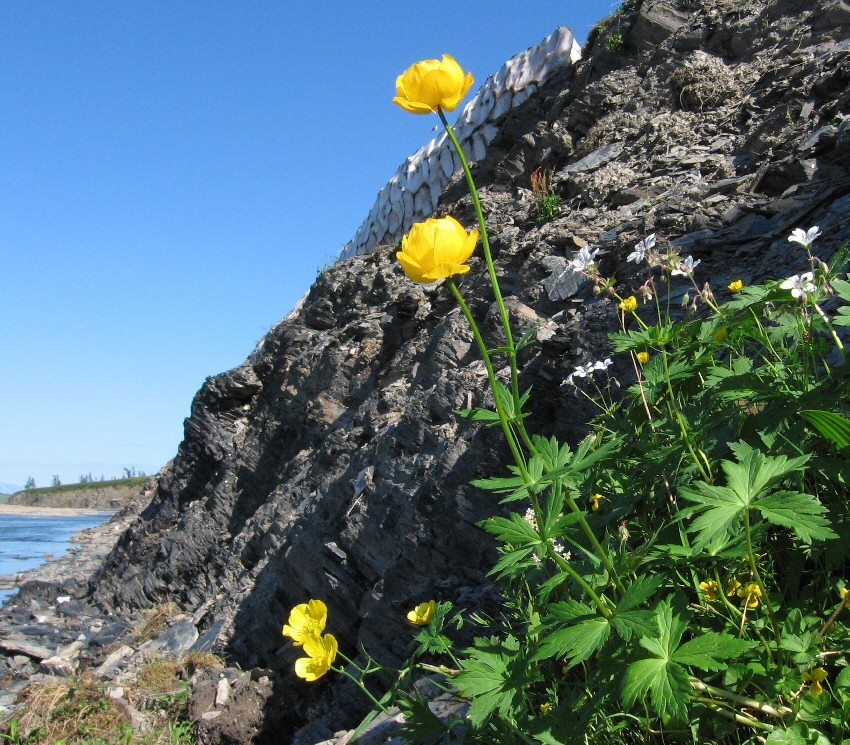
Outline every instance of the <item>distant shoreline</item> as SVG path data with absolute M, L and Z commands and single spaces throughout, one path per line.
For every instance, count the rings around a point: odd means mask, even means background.
M 0 504 L 0 515 L 19 516 L 62 517 L 69 517 L 91 515 L 109 515 L 113 514 L 118 510 L 103 508 L 80 508 L 58 507 L 43 507 L 20 505 Z

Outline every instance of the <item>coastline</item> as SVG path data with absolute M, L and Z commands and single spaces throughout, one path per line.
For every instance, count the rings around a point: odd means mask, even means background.
M 23 505 L 0 504 L 0 515 L 55 517 L 70 517 L 90 515 L 114 515 L 117 511 L 113 509 L 85 508 L 51 507 L 43 507 Z

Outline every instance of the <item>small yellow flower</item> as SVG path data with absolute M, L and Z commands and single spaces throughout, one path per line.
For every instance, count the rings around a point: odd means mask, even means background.
M 718 601 L 720 594 L 719 588 L 716 581 L 711 580 L 700 582 L 699 587 L 703 593 L 704 599 L 708 602 Z
M 650 359 L 650 354 L 646 351 L 638 352 L 636 356 L 638 361 L 642 366 L 648 363 Z
M 444 218 L 431 218 L 413 225 L 410 231 L 402 240 L 401 251 L 397 252 L 396 256 L 408 277 L 413 281 L 422 284 L 429 284 L 449 276 L 468 272 L 471 268 L 464 263 L 471 257 L 479 237 L 479 231 L 473 230 L 468 233 L 458 221 L 449 216 Z
M 734 578 L 730 579 L 727 585 L 726 592 L 727 597 L 734 597 L 742 585 L 737 579 L 733 577 Z
M 751 609 L 757 608 L 759 605 L 759 599 L 762 595 L 761 589 L 757 583 L 751 582 L 737 589 L 737 593 L 738 597 L 743 599 L 743 604 L 746 608 Z
M 425 625 L 429 623 L 435 612 L 435 600 L 431 600 L 419 604 L 407 614 L 407 619 L 411 622 L 417 625 Z
M 843 600 L 849 593 L 850 595 L 850 589 L 846 587 L 840 590 L 840 596 Z
M 728 336 L 728 328 L 724 326 L 717 329 L 713 336 L 713 341 L 716 343 L 722 343 Z
M 440 108 L 444 111 L 453 111 L 469 91 L 474 81 L 472 74 L 464 71 L 455 59 L 449 55 L 443 55 L 442 60 L 424 60 L 414 64 L 398 77 L 396 82 L 397 94 L 393 102 L 410 113 L 420 114 L 436 113 Z
M 816 696 L 821 696 L 824 692 L 824 688 L 822 684 L 828 677 L 827 671 L 822 667 L 817 667 L 812 671 L 803 673 L 802 678 L 804 683 L 810 683 L 810 692 Z
M 308 603 L 295 606 L 291 612 L 287 624 L 283 626 L 282 634 L 292 638 L 295 645 L 299 646 L 304 644 L 306 640 L 320 636 L 327 622 L 327 607 L 323 601 L 311 599 Z
M 540 710 L 541 714 L 546 715 L 552 712 L 554 708 L 553 704 L 549 702 L 545 702 L 540 705 Z
M 744 288 L 744 281 L 739 279 L 732 282 L 727 286 L 729 290 L 734 293 L 740 292 Z
M 295 663 L 295 671 L 297 676 L 303 678 L 308 682 L 312 682 L 318 679 L 328 672 L 338 652 L 338 642 L 332 634 L 311 637 L 304 642 L 303 649 L 310 656 L 297 659 Z
M 622 311 L 627 312 L 634 312 L 638 306 L 638 302 L 636 297 L 632 295 L 622 301 L 618 306 Z
M 598 511 L 600 508 L 600 501 L 605 499 L 604 495 L 597 493 L 588 498 L 591 504 L 591 509 L 594 511 Z

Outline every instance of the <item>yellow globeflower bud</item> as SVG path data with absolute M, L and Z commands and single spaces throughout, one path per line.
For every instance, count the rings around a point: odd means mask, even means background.
M 327 621 L 327 606 L 322 600 L 311 600 L 307 603 L 295 606 L 291 612 L 287 624 L 283 626 L 282 635 L 291 637 L 296 646 L 303 645 L 307 639 L 320 635 L 324 629 Z
M 396 255 L 406 274 L 412 281 L 423 284 L 429 284 L 449 276 L 468 272 L 470 267 L 464 263 L 471 257 L 479 237 L 479 231 L 473 230 L 468 233 L 458 221 L 449 216 L 442 218 L 431 218 L 413 225 L 409 233 L 402 240 L 401 250 Z
M 435 612 L 435 600 L 431 600 L 419 604 L 407 614 L 407 619 L 411 622 L 417 625 L 425 625 L 429 623 Z
M 297 676 L 303 678 L 308 682 L 312 682 L 318 679 L 328 672 L 338 652 L 338 642 L 332 634 L 321 636 L 315 636 L 308 639 L 304 642 L 303 648 L 308 657 L 296 659 L 295 670 Z
M 629 296 L 620 303 L 618 307 L 625 312 L 634 312 L 638 306 L 638 302 L 635 296 Z
M 424 60 L 414 64 L 398 77 L 396 83 L 397 95 L 392 101 L 402 108 L 412 113 L 419 114 L 435 113 L 440 109 L 444 111 L 453 111 L 469 91 L 474 81 L 472 74 L 464 71 L 455 59 L 449 55 L 444 55 L 442 60 Z
M 636 357 L 640 364 L 644 365 L 648 363 L 650 359 L 650 355 L 647 351 L 642 351 L 637 353 Z
M 592 495 L 589 499 L 592 511 L 598 511 L 600 508 L 600 501 L 605 499 L 604 495 L 597 493 Z
M 734 293 L 740 292 L 743 288 L 744 284 L 743 280 L 738 279 L 732 282 L 728 285 L 728 289 Z

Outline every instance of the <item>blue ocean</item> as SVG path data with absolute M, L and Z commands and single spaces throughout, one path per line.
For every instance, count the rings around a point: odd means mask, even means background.
M 20 571 L 36 567 L 48 560 L 50 556 L 57 557 L 67 552 L 71 537 L 78 532 L 106 521 L 114 513 L 104 513 L 70 516 L 37 516 L 0 514 L 0 576 L 12 575 Z M 16 590 L 0 590 L 0 603 L 5 602 Z

